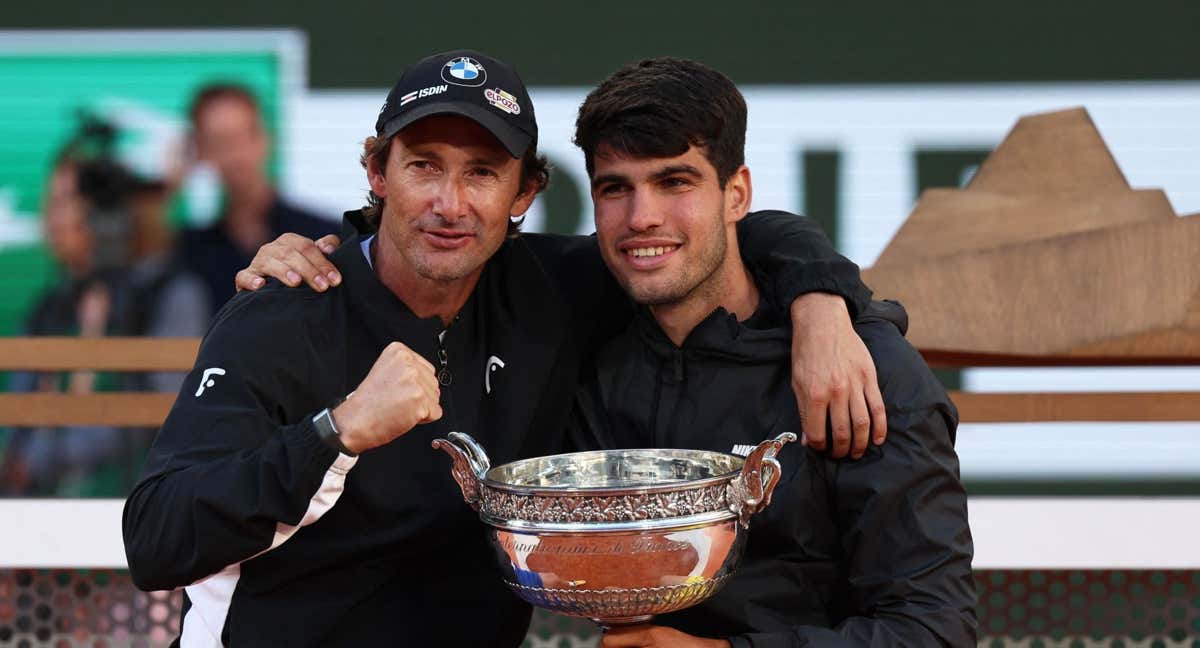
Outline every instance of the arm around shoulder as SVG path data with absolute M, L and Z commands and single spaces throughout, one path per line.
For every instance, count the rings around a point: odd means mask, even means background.
M 780 210 L 765 210 L 748 213 L 738 224 L 739 247 L 743 258 L 767 280 L 767 286 L 774 294 L 774 302 L 778 304 L 790 304 L 800 295 L 811 292 L 826 292 L 839 295 L 845 299 L 852 319 L 865 310 L 870 300 L 871 292 L 862 281 L 858 266 L 837 252 L 823 231 L 812 219 Z

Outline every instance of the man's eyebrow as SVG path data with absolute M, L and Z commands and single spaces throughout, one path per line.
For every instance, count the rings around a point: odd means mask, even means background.
M 619 174 L 610 173 L 597 176 L 594 177 L 591 182 L 591 187 L 594 189 L 601 185 L 611 183 L 628 183 L 629 181 L 627 176 Z
M 654 173 L 651 177 L 652 180 L 661 180 L 677 174 L 683 174 L 699 178 L 703 177 L 703 173 L 696 167 L 690 164 L 678 164 L 668 166 Z
M 508 159 L 512 158 L 506 154 L 497 154 L 492 156 L 486 155 L 478 155 L 468 160 L 468 164 L 476 165 L 495 166 L 503 166 Z
M 703 174 L 701 170 L 693 165 L 684 163 L 667 166 L 657 171 L 650 176 L 651 181 L 658 181 L 678 174 L 682 174 L 698 178 L 702 178 Z M 601 185 L 611 183 L 630 183 L 628 176 L 620 174 L 611 173 L 597 176 L 592 180 L 591 185 L 593 189 Z
M 419 145 L 407 147 L 406 154 L 410 157 L 428 158 L 440 161 L 441 157 L 433 147 L 423 147 Z

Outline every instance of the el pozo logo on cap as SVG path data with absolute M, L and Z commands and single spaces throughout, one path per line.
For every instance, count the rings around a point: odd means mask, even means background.
M 482 85 L 486 82 L 487 76 L 484 66 L 473 58 L 462 56 L 450 60 L 441 68 L 441 79 L 450 84 L 469 87 L 477 87 Z
M 513 115 L 517 115 L 521 113 L 521 108 L 515 96 L 499 88 L 493 89 L 489 88 L 484 90 L 484 95 L 489 104 L 496 108 Z

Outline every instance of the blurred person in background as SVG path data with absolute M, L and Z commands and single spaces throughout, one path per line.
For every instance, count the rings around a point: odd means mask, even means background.
M 49 253 L 61 269 L 62 278 L 38 299 L 21 333 L 28 335 L 100 337 L 108 335 L 171 337 L 195 337 L 203 334 L 209 311 L 207 290 L 199 278 L 183 269 L 174 256 L 173 233 L 167 221 L 168 204 L 180 170 L 163 167 L 152 179 L 137 174 L 116 153 L 117 128 L 89 114 L 82 114 L 80 130 L 57 157 L 49 177 L 44 202 L 44 231 Z M 4 450 L 1 489 L 8 494 L 116 496 L 130 489 L 154 430 L 87 427 L 16 429 Z M 179 391 L 184 372 L 123 373 L 76 371 L 68 372 L 17 372 L 11 377 L 12 392 L 64 392 L 79 394 L 108 391 Z
M 44 203 L 44 234 L 50 255 L 61 268 L 62 277 L 36 301 L 21 334 L 98 337 L 125 330 L 125 308 L 127 293 L 119 288 L 113 274 L 96 268 L 96 234 L 88 219 L 94 204 L 81 190 L 81 164 L 69 147 L 58 158 L 48 180 Z M 97 426 L 20 428 L 13 430 L 0 464 L 0 487 L 6 495 L 86 495 L 120 491 L 122 470 L 110 464 L 120 455 L 124 444 L 121 429 Z M 116 389 L 120 377 L 106 372 L 76 370 L 67 372 L 17 372 L 11 375 L 10 390 L 16 392 L 61 392 L 80 394 Z
M 178 251 L 176 232 L 170 225 L 168 216 L 170 201 L 182 175 L 182 166 L 177 165 L 166 169 L 161 183 L 150 183 L 135 187 L 124 200 L 126 215 L 130 222 L 130 263 L 124 278 L 131 293 L 131 311 L 128 326 L 131 335 L 154 337 L 198 337 L 204 334 L 213 309 L 208 287 L 200 275 L 186 266 Z M 132 377 L 131 389 L 156 392 L 177 392 L 187 372 L 150 372 Z
M 179 241 L 181 257 L 186 267 L 198 274 L 206 284 L 212 309 L 216 310 L 234 295 L 234 275 L 249 263 L 259 247 L 286 232 L 296 232 L 313 239 L 339 231 L 338 222 L 323 218 L 283 200 L 269 178 L 266 170 L 272 142 L 262 117 L 258 101 L 249 89 L 232 83 L 219 83 L 202 87 L 194 97 L 189 111 L 192 152 L 197 163 L 210 166 L 218 176 L 224 196 L 223 209 L 217 220 L 207 227 L 184 229 Z

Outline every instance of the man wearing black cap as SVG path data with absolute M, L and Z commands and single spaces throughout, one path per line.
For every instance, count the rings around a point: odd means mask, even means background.
M 572 401 L 579 365 L 601 339 L 618 331 L 631 315 L 620 287 L 608 276 L 593 242 L 562 237 L 509 237 L 546 180 L 545 160 L 536 155 L 537 126 L 524 84 L 508 65 L 475 52 L 461 50 L 424 59 L 407 70 L 389 96 L 363 156 L 371 189 L 368 207 L 349 218 L 377 225 L 377 234 L 353 237 L 332 256 L 344 277 L 340 287 L 319 293 L 273 285 L 237 296 L 217 315 L 194 366 L 147 459 L 144 476 L 126 503 L 124 533 L 131 574 L 141 589 L 186 588 L 181 646 L 520 645 L 530 610 L 507 591 L 475 519 L 429 442 L 454 430 L 468 431 L 482 442 L 496 462 L 552 452 Z M 843 294 L 857 307 L 867 299 L 853 266 L 817 243 L 805 249 L 820 267 L 820 282 L 807 280 L 803 265 L 784 275 L 780 292 L 793 295 L 816 287 Z M 804 239 L 774 227 L 766 237 Z

